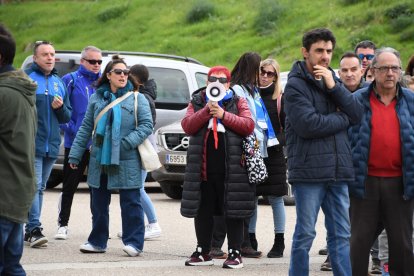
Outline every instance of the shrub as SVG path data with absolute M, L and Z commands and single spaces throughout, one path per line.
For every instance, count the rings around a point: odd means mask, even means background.
M 97 16 L 99 21 L 104 22 L 106 22 L 112 19 L 117 18 L 121 16 L 127 11 L 127 7 L 125 6 L 115 6 L 106 9 L 100 12 Z
M 403 15 L 396 18 L 391 21 L 391 25 L 394 29 L 396 31 L 404 29 L 408 27 L 409 26 L 414 24 L 414 18 L 413 16 Z
M 391 19 L 395 19 L 401 16 L 411 16 L 413 13 L 413 11 L 409 5 L 410 4 L 404 3 L 396 5 L 395 6 L 388 9 L 387 9 L 385 13 L 386 17 L 387 17 Z
M 215 6 L 211 3 L 207 1 L 199 0 L 194 3 L 194 4 L 187 14 L 186 19 L 187 23 L 194 23 L 202 21 L 215 15 Z
M 404 31 L 400 34 L 400 38 L 399 38 L 401 42 L 410 41 L 411 41 L 414 36 L 414 27 L 411 27 Z
M 345 5 L 349 5 L 356 4 L 360 2 L 362 2 L 365 0 L 342 0 L 342 3 Z
M 254 21 L 254 27 L 258 33 L 263 35 L 268 33 L 277 28 L 276 24 L 279 18 L 281 18 L 285 10 L 285 8 L 278 2 L 271 0 L 261 1 L 259 11 Z

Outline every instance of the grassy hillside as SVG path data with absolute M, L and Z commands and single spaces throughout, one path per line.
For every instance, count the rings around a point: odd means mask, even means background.
M 414 2 L 409 0 L 368 0 L 364 1 L 350 0 L 278 0 L 193 0 L 117 0 L 97 0 L 95 1 L 11 1 L 4 5 L 0 5 L 0 21 L 11 29 L 17 41 L 18 49 L 15 65 L 19 66 L 25 57 L 31 53 L 31 44 L 37 40 L 51 40 L 57 49 L 78 50 L 89 44 L 108 50 L 141 51 L 181 55 L 196 58 L 209 66 L 223 64 L 232 68 L 240 55 L 246 51 L 255 51 L 261 54 L 263 58 L 271 56 L 279 61 L 283 71 L 289 70 L 293 61 L 301 58 L 300 49 L 303 32 L 316 27 L 329 27 L 337 37 L 337 45 L 332 66 L 338 67 L 338 59 L 344 51 L 353 49 L 356 42 L 365 39 L 373 40 L 380 46 L 392 46 L 402 53 L 403 67 L 414 52 Z M 187 16 L 194 7 L 209 11 L 205 19 L 194 23 L 188 23 Z

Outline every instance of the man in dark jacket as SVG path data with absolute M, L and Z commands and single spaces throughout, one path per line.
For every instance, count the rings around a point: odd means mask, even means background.
M 354 172 L 347 131 L 350 124 L 359 122 L 362 112 L 362 107 L 336 77 L 334 72 L 329 67 L 336 41 L 331 31 L 327 29 L 315 29 L 306 33 L 303 37 L 302 53 L 305 60 L 296 62 L 292 67 L 285 90 L 286 140 L 288 159 L 289 181 L 293 186 L 293 190 L 296 201 L 297 220 L 293 240 L 289 275 L 307 276 L 309 272 L 309 251 L 315 236 L 315 225 L 320 207 L 325 214 L 325 223 L 328 235 L 327 241 L 332 263 L 334 275 L 351 275 L 351 268 L 349 254 L 349 239 L 350 235 L 348 182 L 354 180 Z
M 30 69 L 26 70 L 29 77 L 37 83 L 38 87 L 36 91 L 36 106 L 38 111 L 37 122 L 37 130 L 35 142 L 36 155 L 35 158 L 35 170 L 37 185 L 37 190 L 29 214 L 29 220 L 25 227 L 25 241 L 32 247 L 40 247 L 47 243 L 48 239 L 43 235 L 40 221 L 43 197 L 43 192 L 46 187 L 46 183 L 50 175 L 53 165 L 57 158 L 61 141 L 59 124 L 68 123 L 71 117 L 71 108 L 65 86 L 63 82 L 57 74 L 55 67 L 55 50 L 51 42 L 47 41 L 37 41 L 34 46 L 33 63 Z
M 189 266 L 213 265 L 213 260 L 209 254 L 213 232 L 213 216 L 224 215 L 226 224 L 228 239 L 228 256 L 223 265 L 224 268 L 239 268 L 243 267 L 241 255 L 241 244 L 243 240 L 243 219 L 250 217 L 255 207 L 255 187 L 249 184 L 246 168 L 241 165 L 242 157 L 242 138 L 252 133 L 254 128 L 254 123 L 246 100 L 237 96 L 233 91 L 229 90 L 231 73 L 227 68 L 222 66 L 216 66 L 211 68 L 208 74 L 208 83 L 221 82 L 226 90 L 225 96 L 221 101 L 215 102 L 207 99 L 205 87 L 194 92 L 186 114 L 181 123 L 185 132 L 191 136 L 190 143 L 187 153 L 187 165 L 184 180 L 181 213 L 184 217 L 194 218 L 197 241 L 196 251 L 184 263 Z M 214 118 L 218 120 L 215 128 Z
M 71 107 L 72 107 L 72 114 L 69 122 L 60 126 L 64 133 L 64 146 L 65 150 L 64 161 L 64 172 L 62 188 L 62 192 L 59 199 L 58 210 L 58 229 L 54 239 L 63 240 L 67 239 L 68 231 L 68 225 L 74 194 L 81 180 L 86 167 L 89 161 L 89 150 L 86 150 L 76 170 L 71 169 L 68 163 L 68 156 L 77 132 L 81 125 L 86 112 L 90 96 L 95 92 L 94 82 L 101 76 L 100 72 L 102 61 L 102 55 L 101 50 L 93 46 L 87 46 L 82 50 L 81 55 L 80 66 L 77 71 L 66 74 L 62 79 L 66 86 Z
M 355 181 L 350 182 L 351 249 L 352 275 L 367 275 L 369 250 L 379 233 L 385 228 L 387 233 L 389 246 L 389 269 L 390 275 L 414 275 L 414 262 L 412 242 L 414 202 L 414 185 L 413 180 L 414 168 L 414 94 L 409 90 L 400 86 L 401 74 L 401 62 L 399 53 L 395 49 L 389 48 L 378 49 L 373 57 L 371 70 L 376 80 L 367 88 L 357 91 L 354 95 L 363 105 L 364 114 L 360 123 L 351 127 L 349 131 L 355 170 Z
M 36 188 L 34 169 L 34 141 L 37 128 L 35 98 L 36 84 L 32 81 L 21 71 L 16 71 L 12 66 L 15 54 L 16 44 L 8 30 L 0 23 L 0 192 L 0 275 L 26 275 L 20 261 L 23 251 L 23 225 L 27 220 L 27 214 L 31 205 Z

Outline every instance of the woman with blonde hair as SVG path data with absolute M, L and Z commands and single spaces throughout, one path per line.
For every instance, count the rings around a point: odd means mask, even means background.
M 272 59 L 265 59 L 260 64 L 260 74 L 259 79 L 260 95 L 264 103 L 277 138 L 280 144 L 267 148 L 268 156 L 264 159 L 269 176 L 266 181 L 256 187 L 256 195 L 267 197 L 272 208 L 273 213 L 275 238 L 273 246 L 266 256 L 269 258 L 276 258 L 283 257 L 283 252 L 285 247 L 284 242 L 285 220 L 285 212 L 283 196 L 287 194 L 286 173 L 286 166 L 285 157 L 283 153 L 283 146 L 285 145 L 284 128 L 285 113 L 283 111 L 283 101 L 280 74 L 280 67 L 276 60 Z M 255 236 L 257 216 L 257 204 L 254 215 L 251 217 L 249 225 L 249 236 L 253 248 L 257 250 L 257 241 Z

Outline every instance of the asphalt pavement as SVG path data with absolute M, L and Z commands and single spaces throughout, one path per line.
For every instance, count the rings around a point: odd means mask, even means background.
M 259 205 L 256 237 L 257 236 L 259 248 L 263 253 L 263 257 L 259 259 L 243 258 L 244 268 L 235 270 L 223 269 L 222 264 L 223 260 L 215 260 L 214 266 L 204 267 L 185 267 L 184 263 L 187 257 L 195 250 L 196 242 L 193 220 L 181 216 L 179 211 L 180 201 L 170 199 L 161 192 L 156 182 L 148 183 L 149 188 L 149 194 L 155 206 L 159 223 L 162 229 L 162 234 L 160 238 L 145 242 L 144 251 L 139 257 L 129 257 L 122 251 L 123 243 L 116 235 L 121 229 L 119 197 L 116 193 L 112 195 L 110 210 L 110 232 L 111 236 L 106 253 L 100 254 L 84 254 L 79 251 L 79 246 L 86 241 L 91 229 L 91 215 L 89 207 L 89 194 L 84 183 L 75 195 L 69 226 L 68 240 L 54 240 L 54 236 L 57 230 L 58 199 L 60 188 L 45 190 L 41 220 L 44 229 L 43 233 L 49 238 L 48 246 L 38 249 L 25 246 L 23 256 L 21 261 L 28 275 L 57 275 L 61 276 L 76 275 L 176 275 L 288 275 L 288 271 L 292 237 L 296 218 L 294 206 L 286 206 L 286 224 L 285 241 L 286 247 L 283 258 L 267 258 L 266 255 L 273 245 L 273 219 L 271 207 L 267 205 Z M 320 271 L 320 264 L 325 260 L 325 256 L 318 255 L 318 250 L 324 246 L 326 237 L 323 214 L 321 210 L 316 227 L 317 234 L 310 252 L 310 275 L 318 276 L 322 275 L 327 276 L 333 273 Z M 226 242 L 222 249 L 227 250 Z

